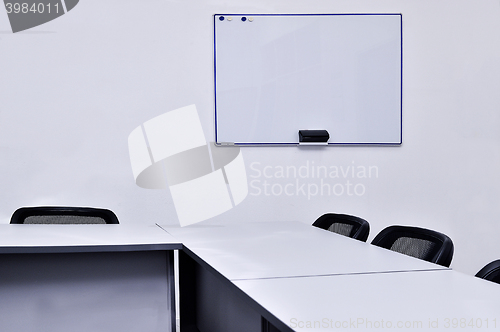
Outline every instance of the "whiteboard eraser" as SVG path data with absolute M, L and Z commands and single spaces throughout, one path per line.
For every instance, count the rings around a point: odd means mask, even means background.
M 306 143 L 310 143 L 327 144 L 327 142 L 329 138 L 329 134 L 327 130 L 299 130 L 299 143 L 301 144 Z

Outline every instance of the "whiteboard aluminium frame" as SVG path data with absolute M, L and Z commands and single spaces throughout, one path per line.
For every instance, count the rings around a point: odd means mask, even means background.
M 214 34 L 214 103 L 215 145 L 220 146 L 299 146 L 298 130 L 329 129 L 330 141 L 319 145 L 365 145 L 400 146 L 402 142 L 403 42 L 402 13 L 356 13 L 350 14 L 213 14 Z M 283 135 L 278 132 L 290 124 Z M 251 134 L 262 138 L 248 138 Z M 267 107 L 260 109 L 258 103 Z M 298 99 L 303 94 L 304 100 Z

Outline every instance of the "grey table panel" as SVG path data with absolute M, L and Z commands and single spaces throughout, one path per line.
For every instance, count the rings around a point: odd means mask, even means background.
M 9 331 L 175 331 L 175 299 L 173 250 L 182 248 L 182 244 L 155 225 L 148 226 L 116 225 L 0 225 L 0 331 Z

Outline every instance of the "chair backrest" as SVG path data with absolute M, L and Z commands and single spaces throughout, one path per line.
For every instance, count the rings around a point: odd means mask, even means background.
M 444 266 L 449 267 L 453 256 L 454 247 L 451 239 L 447 236 L 441 233 L 432 230 L 415 227 L 405 226 L 389 226 L 381 231 L 373 240 L 372 244 L 378 246 L 411 256 L 418 258 Z
M 476 275 L 476 277 L 477 277 L 491 281 L 500 284 L 500 260 L 496 260 L 492 262 L 483 267 Z
M 313 223 L 313 226 L 317 227 L 337 233 L 343 235 L 362 241 L 366 242 L 368 237 L 370 228 L 369 223 L 365 220 L 361 218 L 355 216 L 340 214 L 329 213 L 321 216 Z
M 115 214 L 111 211 L 106 209 L 83 207 L 22 207 L 15 211 L 11 218 L 10 224 L 118 224 L 119 222 Z

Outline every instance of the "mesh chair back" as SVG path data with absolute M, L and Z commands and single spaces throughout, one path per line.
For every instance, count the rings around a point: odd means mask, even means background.
M 381 231 L 373 240 L 372 244 L 401 253 L 424 260 L 448 267 L 452 260 L 454 248 L 452 241 L 449 237 L 441 233 L 431 230 L 416 227 L 402 226 L 390 226 Z
M 500 260 L 496 260 L 483 267 L 476 275 L 476 277 L 482 278 L 500 284 Z
M 362 241 L 366 242 L 368 237 L 370 228 L 369 223 L 365 220 L 361 218 L 355 216 L 340 214 L 329 213 L 323 215 L 316 220 L 313 224 L 313 226 L 337 233 L 346 236 Z
M 10 224 L 118 224 L 119 222 L 115 214 L 111 210 L 104 209 L 81 207 L 24 207 L 15 211 L 11 218 Z

